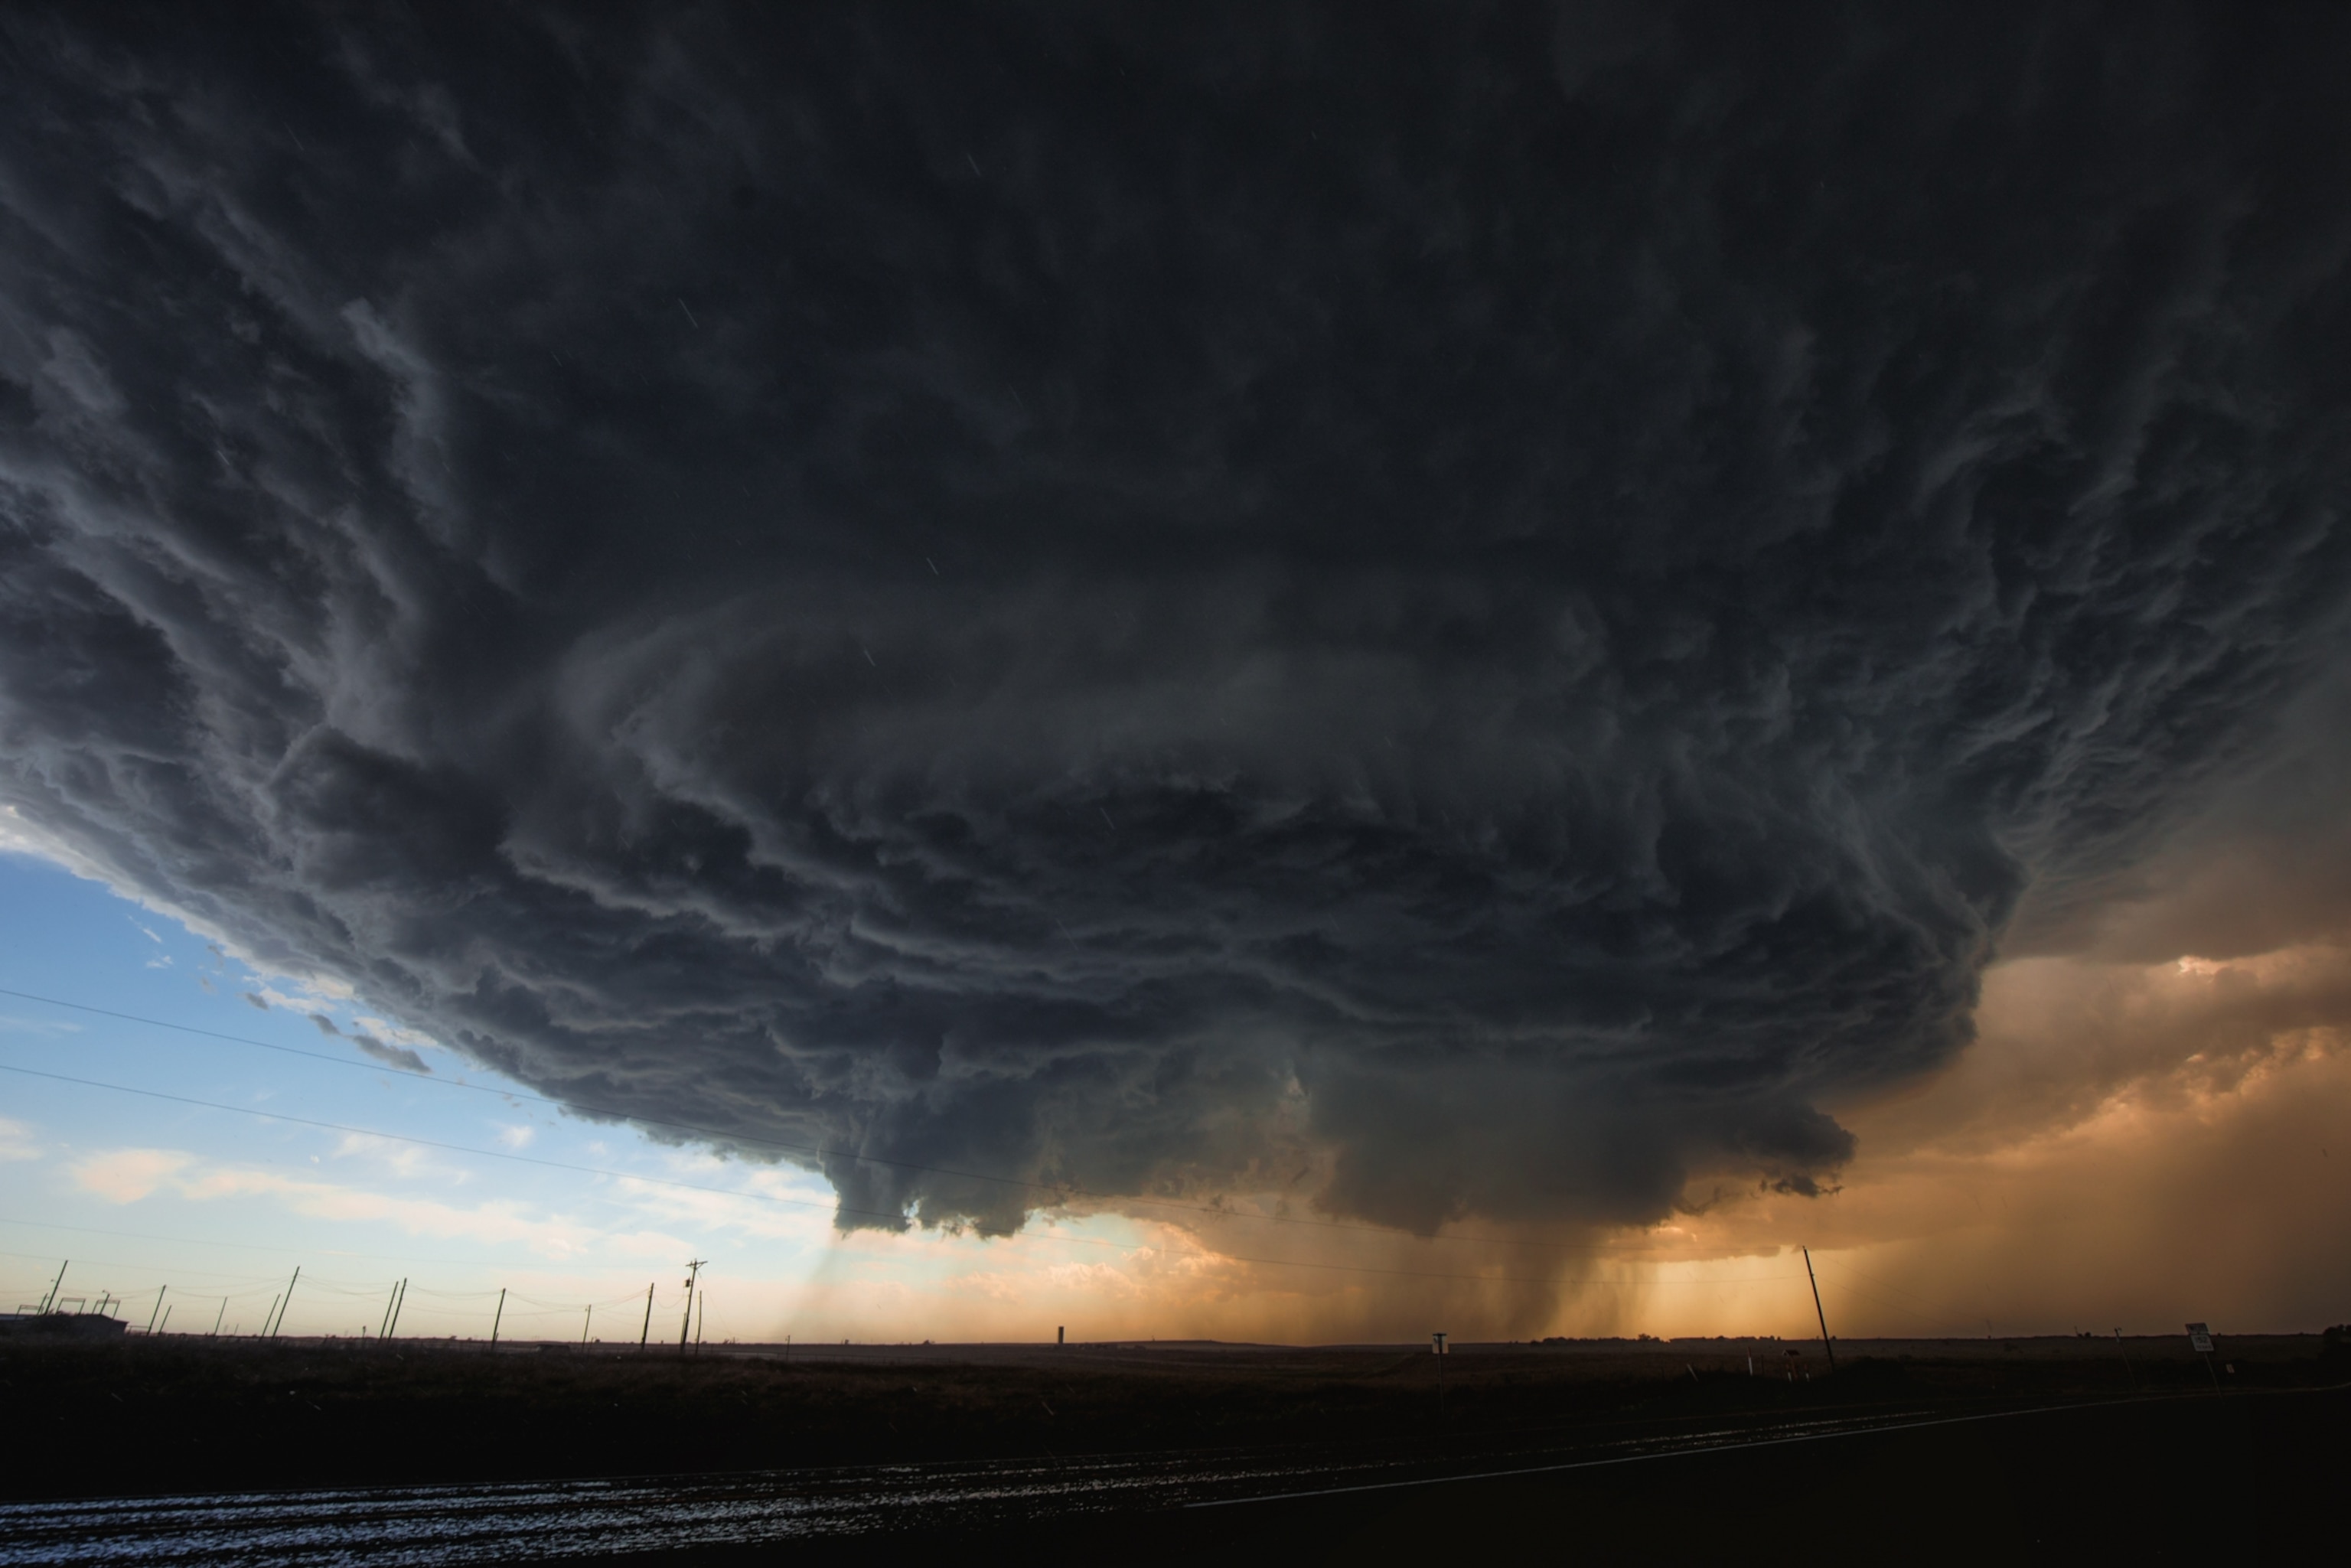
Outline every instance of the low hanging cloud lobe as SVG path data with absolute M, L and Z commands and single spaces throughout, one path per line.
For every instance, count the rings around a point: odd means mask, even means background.
M 61 853 L 559 1097 L 877 1157 L 823 1161 L 849 1214 L 1012 1228 L 1040 1193 L 916 1166 L 1060 1182 L 1094 1193 L 1269 1191 L 1412 1228 L 1463 1215 L 1641 1221 L 1705 1172 L 1815 1190 L 1853 1151 L 1822 1101 L 1947 1062 L 2022 895 L 2094 900 L 2267 748 L 2275 722 L 2340 644 L 2351 391 L 2341 16 L 2171 9 L 1855 14 L 1719 8 L 690 9 L 427 12 L 10 14 L 0 104 L 0 800 Z

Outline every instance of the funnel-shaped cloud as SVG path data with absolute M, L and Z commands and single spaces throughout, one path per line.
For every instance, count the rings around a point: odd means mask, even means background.
M 1369 28 L 1347 10 L 1158 30 L 1123 14 L 708 12 L 469 12 L 363 26 L 298 7 L 236 40 L 165 10 L 133 26 L 12 17 L 0 155 L 0 799 L 63 853 L 559 1096 L 904 1163 L 830 1162 L 847 1208 L 1005 1228 L 1040 1197 L 1003 1175 L 1112 1193 L 1255 1186 L 1414 1228 L 1465 1213 L 1639 1220 L 1704 1169 L 1812 1190 L 1852 1148 L 1818 1098 L 1943 1062 L 1967 1040 L 1979 976 L 2026 887 L 2104 887 L 2249 760 L 2326 651 L 2344 597 L 2351 392 L 2338 37 L 2031 13 L 1865 35 L 1761 12 L 1428 13 Z

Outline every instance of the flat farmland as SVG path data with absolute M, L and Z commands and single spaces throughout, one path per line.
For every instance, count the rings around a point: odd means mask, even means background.
M 1042 1563 L 1495 1559 L 1571 1546 L 1679 1561 L 1734 1556 L 1813 1563 L 2262 1559 L 2331 1521 L 2351 1422 L 2345 1350 L 2314 1335 L 2225 1338 L 2209 1363 L 2178 1340 L 1855 1341 L 1840 1344 L 1834 1373 L 1819 1343 L 1720 1340 L 1466 1345 L 1439 1359 L 1422 1347 L 1191 1344 L 720 1346 L 701 1353 L 458 1342 L 131 1340 L 120 1344 L 0 1346 L 13 1448 L 0 1517 L 0 1564 L 547 1563 L 738 1565 L 852 1562 L 994 1548 Z
M 137 1337 L 110 1345 L 0 1343 L 0 1375 L 19 1449 L 0 1487 L 16 1499 L 262 1488 L 456 1483 L 1318 1445 L 1416 1454 L 1510 1449 L 1570 1434 L 1885 1409 L 1949 1409 L 2164 1394 L 2309 1388 L 2351 1376 L 2346 1353 L 2308 1334 L 2225 1338 L 2208 1364 L 2181 1337 L 1839 1341 L 1834 1375 L 1818 1342 L 1707 1340 L 1458 1345 L 1441 1359 L 1421 1345 L 1290 1347 L 1207 1343 L 710 1345 L 698 1353 L 562 1343 Z

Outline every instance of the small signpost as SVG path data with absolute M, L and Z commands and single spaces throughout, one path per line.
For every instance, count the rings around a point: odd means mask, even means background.
M 2217 1375 L 2213 1369 L 2210 1357 L 2213 1347 L 2212 1337 L 2207 1324 L 2200 1322 L 2190 1322 L 2186 1325 L 2193 1351 L 2203 1358 L 2216 1394 L 2220 1389 Z

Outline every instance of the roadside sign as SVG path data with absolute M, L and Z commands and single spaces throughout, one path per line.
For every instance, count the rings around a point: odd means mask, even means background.
M 2193 1351 L 2199 1354 L 2210 1354 L 2213 1348 L 2208 1325 L 2202 1322 L 2190 1322 L 2186 1325 Z

